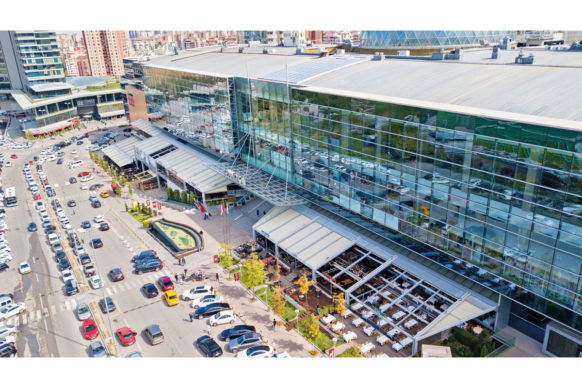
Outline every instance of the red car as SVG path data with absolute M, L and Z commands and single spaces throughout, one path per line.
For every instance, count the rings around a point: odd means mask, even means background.
M 158 284 L 159 286 L 164 292 L 170 290 L 174 290 L 174 285 L 172 281 L 168 276 L 163 276 L 165 277 L 161 277 L 158 281 Z
M 34 200 L 40 200 L 41 198 L 40 194 L 36 193 L 38 194 L 34 194 L 33 197 Z
M 93 340 L 99 336 L 99 332 L 96 325 L 94 319 L 90 318 L 83 321 L 83 328 L 82 326 L 84 337 L 85 335 L 85 339 L 89 340 Z
M 89 171 L 82 171 L 84 172 L 80 172 L 78 175 L 78 177 L 82 177 L 87 176 L 91 174 Z
M 127 327 L 122 327 L 116 331 L 116 335 L 123 345 L 124 346 L 129 346 L 135 343 L 136 341 L 136 337 L 137 333 L 132 331 L 132 330 Z
M 12 154 L 11 157 L 13 159 L 17 159 L 17 155 L 16 154 Z
M 29 163 L 29 165 L 33 165 L 33 161 L 31 160 L 27 163 Z

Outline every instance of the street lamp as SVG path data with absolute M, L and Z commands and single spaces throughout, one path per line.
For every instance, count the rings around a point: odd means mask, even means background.
M 297 309 L 295 309 L 296 317 L 296 330 L 298 327 L 298 316 L 299 310 Z

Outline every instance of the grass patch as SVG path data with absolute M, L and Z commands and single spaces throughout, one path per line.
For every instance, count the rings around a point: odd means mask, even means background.
M 129 210 L 129 214 L 135 219 L 143 225 L 144 225 L 144 221 L 145 221 L 151 218 L 151 216 L 149 215 L 147 215 L 135 210 Z
M 268 295 L 265 295 L 265 289 L 263 288 L 257 291 L 256 294 L 258 298 L 265 302 L 271 307 L 271 299 L 274 292 L 273 287 L 269 285 L 269 290 Z M 296 315 L 295 310 L 295 306 L 287 302 L 286 303 L 285 308 L 285 312 L 283 313 L 282 318 L 287 321 L 295 319 Z M 299 309 L 299 315 L 301 315 L 303 309 Z M 266 301 L 265 297 L 268 297 L 268 302 Z
M 348 358 L 353 357 L 353 355 L 354 347 L 351 347 L 349 348 L 340 354 L 335 357 L 342 358 Z
M 96 85 L 85 87 L 85 90 L 90 91 L 97 91 L 113 89 L 119 89 L 120 87 L 120 83 L 118 82 L 107 82 L 106 84 L 102 85 L 94 86 Z
M 320 330 L 320 332 L 316 340 L 312 342 L 316 345 L 315 346 L 324 352 L 328 350 L 333 347 L 333 342 L 330 336 L 324 332 Z M 304 322 L 305 324 L 305 319 L 300 321 L 298 327 L 299 332 L 305 337 L 306 337 L 305 333 Z M 340 337 L 337 342 L 336 347 L 341 345 L 345 342 Z

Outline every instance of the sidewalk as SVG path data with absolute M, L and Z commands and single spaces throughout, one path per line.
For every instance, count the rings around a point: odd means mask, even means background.
M 203 230 L 205 248 L 202 252 L 186 257 L 186 266 L 179 266 L 176 259 L 167 259 L 168 268 L 173 272 L 181 273 L 186 267 L 190 273 L 201 270 L 208 274 L 210 279 L 205 282 L 214 287 L 218 293 L 225 297 L 237 313 L 241 315 L 243 322 L 254 325 L 267 341 L 275 347 L 277 352 L 287 352 L 293 357 L 312 357 L 308 351 L 318 350 L 295 330 L 287 331 L 282 325 L 274 329 L 272 323 L 274 318 L 280 320 L 264 303 L 257 298 L 252 302 L 250 292 L 241 283 L 234 281 L 228 281 L 222 267 L 214 263 L 214 255 L 218 254 L 223 235 L 224 217 L 216 214 L 209 220 L 204 220 L 200 211 L 193 209 L 186 211 L 179 211 L 166 207 L 162 207 L 162 217 L 174 221 L 186 224 L 197 230 Z M 117 212 L 128 225 L 137 230 L 142 229 L 140 234 L 149 245 L 164 253 L 168 256 L 168 252 L 138 225 L 136 220 L 124 211 Z M 248 240 L 252 236 L 250 231 L 240 229 L 235 225 L 230 223 L 230 244 L 237 245 Z M 143 200 L 149 197 L 143 193 L 125 197 L 121 201 Z M 219 273 L 220 279 L 218 283 L 215 279 L 215 273 Z M 318 352 L 317 357 L 323 356 Z M 156 199 L 155 196 L 148 199 Z

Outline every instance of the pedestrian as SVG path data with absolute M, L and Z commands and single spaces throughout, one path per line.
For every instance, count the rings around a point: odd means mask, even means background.
M 259 215 L 260 217 L 260 211 L 257 209 L 256 213 L 258 217 Z
M 211 289 L 211 294 L 214 294 L 214 289 L 212 285 L 211 287 L 210 291 Z
M 207 324 L 206 329 L 208 335 L 210 336 L 211 334 L 211 328 L 210 324 Z
M 320 306 L 318 303 L 316 309 L 318 315 L 319 315 L 320 307 Z
M 273 329 L 275 329 L 277 324 L 277 323 L 276 319 L 273 319 Z
M 188 275 L 187 274 L 187 269 L 184 269 L 184 276 Z
M 183 283 L 185 280 L 185 274 L 182 274 L 181 277 Z
M 202 270 L 200 268 L 199 270 L 199 276 L 202 276 L 203 274 Z
M 178 275 L 179 274 L 175 273 L 175 281 L 178 282 Z
M 218 283 L 219 279 L 219 275 L 220 274 L 216 273 L 216 280 Z
M 193 320 L 193 314 L 191 311 L 189 314 L 190 321 L 192 324 Z

